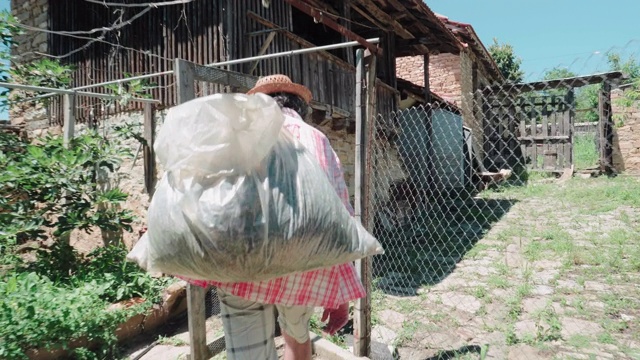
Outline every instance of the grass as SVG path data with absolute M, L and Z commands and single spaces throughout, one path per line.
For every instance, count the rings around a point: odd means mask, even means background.
M 574 148 L 574 153 L 575 167 L 578 169 L 584 169 L 596 166 L 598 164 L 599 156 L 596 148 L 595 141 L 595 134 L 579 134 L 574 136 L 574 140 L 573 144 Z
M 581 350 L 601 350 L 604 344 L 615 345 L 621 353 L 633 351 L 622 347 L 631 339 L 637 342 L 637 325 L 624 319 L 624 315 L 640 316 L 640 290 L 634 285 L 639 281 L 640 261 L 640 180 L 631 177 L 619 176 L 615 178 L 572 179 L 562 184 L 549 181 L 534 180 L 521 187 L 511 187 L 482 192 L 479 196 L 484 202 L 503 205 L 458 211 L 447 209 L 447 216 L 441 216 L 441 230 L 430 230 L 430 238 L 434 242 L 404 244 L 404 250 L 394 259 L 396 266 L 407 268 L 404 273 L 418 274 L 424 271 L 445 274 L 451 271 L 460 271 L 463 278 L 475 283 L 446 286 L 447 278 L 420 287 L 429 286 L 429 296 L 389 297 L 373 291 L 374 304 L 393 308 L 406 315 L 405 329 L 399 331 L 398 345 L 414 346 L 417 339 L 430 331 L 419 325 L 431 322 L 447 332 L 470 331 L 501 334 L 507 345 L 526 343 L 553 355 L 559 344 Z M 470 317 L 438 300 L 445 290 L 470 295 L 481 302 L 481 308 Z M 603 330 L 597 335 L 580 334 L 561 338 L 565 318 L 574 318 L 599 324 Z M 462 242 L 465 232 L 444 230 L 461 219 L 468 223 L 478 220 L 483 230 L 476 242 Z M 517 212 L 501 219 L 487 213 L 492 209 L 509 210 L 504 201 L 517 206 Z M 516 324 L 522 321 L 535 321 L 535 328 L 527 334 L 516 332 Z M 551 286 L 553 293 L 548 295 L 534 294 L 535 285 Z M 506 257 L 518 250 L 522 260 L 511 262 Z M 477 269 L 484 266 L 494 271 L 465 273 L 466 268 Z M 447 256 L 462 255 L 457 265 L 447 262 Z M 552 279 L 537 276 L 539 271 L 552 270 Z M 535 311 L 536 301 L 542 301 L 544 308 Z M 495 289 L 501 289 L 504 295 L 497 297 L 493 295 Z M 429 320 L 422 321 L 415 317 L 418 312 Z M 491 230 L 497 221 L 500 227 Z

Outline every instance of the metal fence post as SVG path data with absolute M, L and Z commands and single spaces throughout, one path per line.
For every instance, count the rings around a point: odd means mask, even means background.
M 373 55 L 368 58 L 368 66 L 365 72 L 364 61 L 364 50 L 358 49 L 356 55 L 357 68 L 356 73 L 356 123 L 355 206 L 355 215 L 370 231 L 371 213 L 368 204 L 370 204 L 370 187 L 368 183 L 369 173 L 368 164 L 370 138 L 368 130 L 376 116 L 375 95 L 376 67 L 376 57 Z M 354 355 L 359 356 L 369 356 L 371 348 L 371 258 L 356 260 L 356 267 L 366 291 L 365 297 L 357 300 L 355 304 L 354 325 Z M 366 92 L 363 97 L 362 91 L 364 78 L 366 81 Z
M 76 94 L 64 94 L 63 97 L 63 143 L 65 147 L 68 147 L 71 140 L 74 136 L 75 124 L 75 112 Z
M 206 289 L 201 287 L 189 284 L 187 287 L 188 319 L 189 338 L 191 354 L 190 360 L 203 360 L 209 358 L 209 351 L 206 342 L 206 326 L 205 322 L 206 318 L 205 299 Z M 193 64 L 181 59 L 176 59 L 174 69 L 178 91 L 178 104 L 183 103 L 195 98 L 195 86 L 194 88 L 195 74 Z

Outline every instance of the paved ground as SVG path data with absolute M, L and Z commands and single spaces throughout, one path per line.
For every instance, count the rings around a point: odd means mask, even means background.
M 381 282 L 383 289 L 373 294 L 375 328 L 373 336 L 380 341 L 396 345 L 401 359 L 453 358 L 460 359 L 640 359 L 640 183 L 635 179 L 599 179 L 575 179 L 566 184 L 542 183 L 524 189 L 483 195 L 491 199 L 510 200 L 510 208 L 460 260 L 449 254 L 424 251 L 421 266 L 426 273 L 438 272 L 443 267 L 450 267 L 439 281 L 424 281 L 411 292 L 389 286 L 394 278 L 411 276 L 405 273 L 388 274 Z
M 173 360 L 188 359 L 189 350 L 189 336 L 186 322 L 184 321 L 180 324 L 169 325 L 161 330 L 171 334 L 166 336 L 160 335 L 154 335 L 146 336 L 135 343 L 130 345 L 125 351 L 125 359 L 134 360 Z M 219 337 L 222 333 L 220 319 L 214 316 L 209 318 L 207 322 L 207 340 L 210 342 Z M 283 358 L 283 339 L 279 336 L 276 341 L 279 357 Z M 222 352 L 212 359 L 221 360 L 226 359 L 226 353 Z M 317 360 L 326 360 L 321 357 L 313 356 Z

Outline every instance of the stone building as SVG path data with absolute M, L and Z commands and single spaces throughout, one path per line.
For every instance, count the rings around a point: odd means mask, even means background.
M 472 25 L 453 21 L 442 15 L 437 15 L 441 22 L 451 31 L 455 34 L 463 49 L 459 54 L 447 53 L 432 54 L 427 57 L 421 56 L 409 56 L 396 59 L 397 77 L 420 87 L 425 87 L 425 69 L 424 64 L 428 62 L 428 89 L 461 110 L 465 126 L 471 128 L 477 153 L 482 159 L 483 127 L 483 117 L 479 108 L 482 100 L 476 90 L 491 85 L 504 83 L 505 81 L 495 62 L 473 29 Z

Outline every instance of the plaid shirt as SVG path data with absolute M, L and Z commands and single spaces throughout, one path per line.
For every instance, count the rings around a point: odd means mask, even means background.
M 348 263 L 327 268 L 292 275 L 261 282 L 245 283 L 224 283 L 187 280 L 193 284 L 201 286 L 213 285 L 233 295 L 253 301 L 266 304 L 279 304 L 291 306 L 295 305 L 315 307 L 335 308 L 344 303 L 360 298 L 365 295 L 365 290 L 352 263 Z M 284 127 L 310 151 L 316 158 L 348 210 L 353 215 L 354 211 L 349 201 L 348 189 L 345 183 L 339 159 L 330 144 L 328 139 L 322 132 L 305 123 L 295 111 L 285 108 L 283 112 L 285 116 Z

